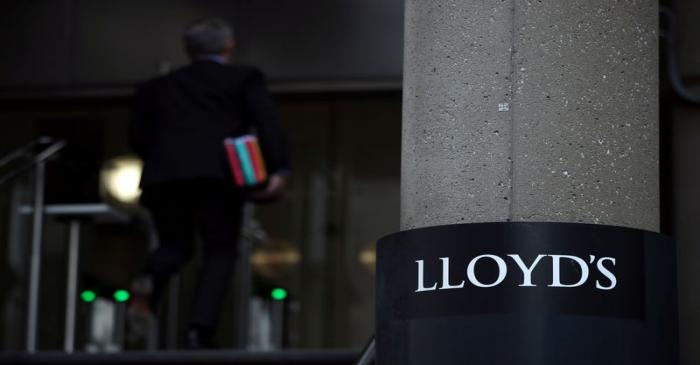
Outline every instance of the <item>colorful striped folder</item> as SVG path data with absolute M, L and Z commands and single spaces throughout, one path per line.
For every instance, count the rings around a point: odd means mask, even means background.
M 264 161 L 256 135 L 245 135 L 234 138 L 228 138 L 224 140 L 224 144 L 236 186 L 249 187 L 261 184 L 267 179 L 267 173 Z

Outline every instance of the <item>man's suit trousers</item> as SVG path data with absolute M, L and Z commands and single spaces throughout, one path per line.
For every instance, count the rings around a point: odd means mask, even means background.
M 243 200 L 240 193 L 230 181 L 214 179 L 190 179 L 159 184 L 144 188 L 142 204 L 150 210 L 159 239 L 159 246 L 146 261 L 146 273 L 152 276 L 154 283 L 154 298 L 158 298 L 171 275 L 175 273 L 192 257 L 195 234 L 200 233 L 202 244 L 202 262 L 193 298 L 190 325 L 215 330 L 223 302 L 228 290 L 237 251 L 237 244 L 240 232 Z

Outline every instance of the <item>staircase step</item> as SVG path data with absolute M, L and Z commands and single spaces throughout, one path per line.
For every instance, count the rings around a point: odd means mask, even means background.
M 78 353 L 68 354 L 61 352 L 39 352 L 34 354 L 22 353 L 0 353 L 0 364 L 91 364 L 108 365 L 131 364 L 197 364 L 208 365 L 221 364 L 244 365 L 278 365 L 295 364 L 338 365 L 353 365 L 361 355 L 357 351 L 335 350 L 293 350 L 273 352 L 255 352 L 224 350 L 207 350 L 205 351 L 137 351 L 107 354 L 98 354 Z

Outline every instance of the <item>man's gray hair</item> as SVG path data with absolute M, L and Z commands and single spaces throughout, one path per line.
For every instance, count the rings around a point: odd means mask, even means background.
M 184 33 L 184 40 L 187 52 L 191 58 L 195 59 L 202 56 L 209 55 L 217 55 L 222 53 L 226 49 L 228 41 L 233 39 L 233 30 L 227 23 L 220 19 L 216 18 L 199 19 L 188 26 Z

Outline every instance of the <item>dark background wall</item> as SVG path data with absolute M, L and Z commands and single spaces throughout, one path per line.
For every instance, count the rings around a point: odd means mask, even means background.
M 304 262 L 279 280 L 298 302 L 297 313 L 290 320 L 290 347 L 360 347 L 373 331 L 373 275 L 359 264 L 356 255 L 376 238 L 398 228 L 398 179 L 401 101 L 403 0 L 332 0 L 230 0 L 154 0 L 150 1 L 14 0 L 0 3 L 0 38 L 5 50 L 0 57 L 0 155 L 39 135 L 54 132 L 75 134 L 73 144 L 99 146 L 86 154 L 100 162 L 130 152 L 125 140 L 133 85 L 188 63 L 181 42 L 182 29 L 195 19 L 214 15 L 234 25 L 237 41 L 235 63 L 257 65 L 267 74 L 292 145 L 295 170 L 289 196 L 277 205 L 259 208 L 258 217 L 272 238 L 288 241 L 300 248 Z M 85 227 L 81 275 L 118 286 L 127 285 L 147 245 L 142 227 Z M 65 283 L 65 228 L 58 222 L 48 222 L 43 298 L 62 298 Z M 60 349 L 63 299 L 50 306 L 42 300 L 40 349 Z M 1 349 L 21 349 L 24 318 L 2 322 Z M 14 312 L 22 317 L 24 294 L 13 290 L 22 285 L 23 271 L 0 277 L 0 287 L 9 287 L 0 297 L 12 291 Z M 0 246 L 7 236 L 5 211 L 7 191 L 1 191 Z M 221 344 L 230 345 L 232 329 L 228 320 L 222 331 Z M 51 187 L 66 190 L 58 181 L 65 172 L 49 176 Z M 4 264 L 10 255 L 1 247 L 0 256 Z M 383 212 L 371 219 L 369 212 Z M 374 129 L 369 138 L 363 131 Z
M 678 261 L 681 364 L 688 365 L 700 363 L 700 347 L 696 345 L 700 340 L 700 287 L 697 282 L 700 276 L 700 211 L 700 106 L 681 101 L 675 94 L 671 93 L 660 103 L 665 115 L 661 121 L 662 131 L 665 131 L 667 158 L 662 163 L 663 179 L 667 180 L 666 219 L 669 233 L 676 239 L 678 250 Z M 679 57 L 682 76 L 687 87 L 697 95 L 700 95 L 700 41 L 700 24 L 697 20 L 700 15 L 700 2 L 691 0 L 665 2 L 667 6 L 675 5 L 679 30 L 676 52 Z
M 191 0 L 112 1 L 98 0 L 12 0 L 3 2 L 0 14 L 0 41 L 5 50 L 0 58 L 0 88 L 5 90 L 35 88 L 54 88 L 129 85 L 187 63 L 180 37 L 183 28 L 195 19 L 208 16 L 217 16 L 233 24 L 237 35 L 236 62 L 262 67 L 272 81 L 370 81 L 387 80 L 400 81 L 402 70 L 402 44 L 403 2 L 399 0 L 228 0 L 195 1 Z

